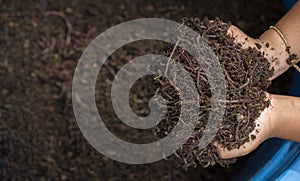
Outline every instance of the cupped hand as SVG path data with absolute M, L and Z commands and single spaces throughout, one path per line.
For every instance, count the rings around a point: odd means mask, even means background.
M 270 100 L 270 106 L 262 111 L 261 115 L 257 118 L 255 127 L 254 130 L 248 135 L 255 135 L 256 137 L 255 139 L 251 139 L 243 145 L 242 145 L 237 149 L 228 150 L 215 142 L 214 145 L 217 149 L 218 155 L 222 158 L 224 159 L 237 157 L 246 155 L 254 150 L 263 142 L 269 138 L 273 137 L 274 135 L 274 128 L 277 116 L 276 105 L 275 97 L 273 99 L 271 94 L 266 93 L 266 97 Z
M 255 48 L 262 53 L 269 62 L 271 67 L 269 67 L 274 69 L 274 75 L 269 79 L 272 80 L 280 75 L 287 70 L 290 66 L 285 62 L 289 55 L 286 51 L 285 45 L 278 35 L 274 32 L 269 30 L 256 39 L 249 36 L 242 31 L 236 26 L 232 25 L 228 31 L 228 35 L 234 38 L 236 44 L 242 44 L 242 48 L 246 49 L 250 47 Z M 214 143 L 218 153 L 221 158 L 232 158 L 241 156 L 245 155 L 249 153 L 255 149 L 263 142 L 269 138 L 274 136 L 274 128 L 276 121 L 278 110 L 276 112 L 276 100 L 271 94 L 267 93 L 266 94 L 267 99 L 270 99 L 271 105 L 267 108 L 262 111 L 261 115 L 257 118 L 256 122 L 256 126 L 253 131 L 249 135 L 255 135 L 256 138 L 240 146 L 238 149 L 228 150 L 224 148 L 216 143 Z
M 273 30 L 268 30 L 262 34 L 259 38 L 253 38 L 249 36 L 242 31 L 237 27 L 233 25 L 229 28 L 228 33 L 228 35 L 234 38 L 235 42 L 235 43 L 239 44 L 238 43 L 242 45 L 242 48 L 246 49 L 250 47 L 255 48 L 263 54 L 265 58 L 269 61 L 271 67 L 269 68 L 274 68 L 274 75 L 269 79 L 272 80 L 274 79 L 286 71 L 289 67 L 289 66 L 286 62 L 286 61 L 289 56 L 289 55 L 286 50 L 286 46 L 278 34 Z

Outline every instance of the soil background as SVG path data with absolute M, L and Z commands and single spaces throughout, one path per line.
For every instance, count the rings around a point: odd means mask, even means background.
M 0 0 L 0 147 L 0 180 L 147 180 L 229 180 L 246 158 L 239 159 L 238 163 L 228 168 L 214 167 L 205 169 L 201 168 L 190 169 L 186 172 L 179 168 L 174 167 L 169 161 L 163 160 L 155 163 L 143 165 L 132 165 L 120 163 L 109 159 L 101 155 L 91 147 L 81 134 L 76 123 L 72 107 L 71 95 L 72 79 L 76 65 L 81 54 L 88 44 L 99 34 L 109 28 L 122 22 L 138 18 L 153 17 L 177 20 L 183 17 L 207 17 L 212 19 L 217 16 L 224 21 L 230 21 L 255 38 L 284 15 L 285 10 L 281 1 L 244 0 L 236 1 L 232 0 L 154 1 L 135 1 L 123 0 L 97 1 L 93 0 L 35 1 L 18 1 Z M 110 130 L 126 140 L 138 143 L 145 143 L 154 139 L 149 136 L 140 137 L 152 132 L 132 130 L 118 122 L 109 100 L 109 88 L 114 75 L 121 66 L 136 56 L 152 53 L 154 48 L 159 42 L 140 41 L 121 48 L 111 56 L 110 61 L 99 75 L 96 87 L 96 100 L 99 111 Z M 131 97 L 131 103 L 134 111 L 140 115 L 146 115 L 149 111 L 146 106 L 148 99 L 151 95 L 147 91 L 149 86 L 146 79 L 141 79 L 132 90 Z M 270 89 L 271 93 L 287 94 L 292 71 L 288 71 L 274 81 Z

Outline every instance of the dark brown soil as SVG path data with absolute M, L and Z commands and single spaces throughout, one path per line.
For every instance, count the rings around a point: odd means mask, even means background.
M 90 0 L 82 1 L 74 0 L 56 1 L 52 0 L 38 1 L 16 1 L 0 0 L 0 9 L 0 104 L 0 180 L 7 180 L 229 180 L 230 176 L 239 169 L 238 164 L 225 169 L 216 166 L 208 169 L 196 168 L 185 172 L 180 168 L 175 168 L 170 162 L 163 160 L 152 164 L 142 165 L 131 165 L 119 163 L 106 158 L 93 149 L 82 136 L 76 124 L 71 103 L 71 93 L 72 79 L 76 65 L 81 54 L 88 44 L 99 34 L 112 26 L 131 19 L 146 17 L 159 17 L 174 20 L 178 20 L 184 17 L 220 17 L 225 21 L 231 21 L 252 36 L 257 36 L 280 18 L 284 12 L 284 8 L 279 0 L 272 2 L 257 0 L 250 1 L 246 0 L 237 1 L 233 0 L 213 0 L 189 1 L 179 0 L 171 2 L 167 1 L 98 1 Z M 134 142 L 144 142 L 140 138 L 139 131 L 130 129 L 119 123 L 109 102 L 104 100 L 109 96 L 109 81 L 102 81 L 100 76 L 96 89 L 98 93 L 96 99 L 99 109 L 103 115 L 108 127 L 115 133 Z M 156 43 L 138 42 L 122 48 L 110 58 L 119 63 L 111 70 L 116 71 L 122 65 L 136 56 L 150 53 Z M 148 108 L 145 106 L 148 98 L 143 98 L 147 88 L 147 82 L 141 81 L 130 95 L 141 101 L 132 104 L 135 111 L 139 114 L 147 114 Z M 287 93 L 289 74 L 284 74 L 281 80 L 273 81 L 272 92 Z M 106 68 L 98 75 L 111 76 L 110 69 Z M 146 142 L 154 138 L 143 137 Z
M 229 150 L 238 148 L 251 139 L 255 139 L 255 135 L 249 134 L 257 127 L 255 121 L 263 110 L 270 105 L 264 93 L 271 83 L 268 79 L 273 75 L 273 69 L 271 69 L 267 59 L 256 49 L 251 48 L 243 49 L 241 44 L 235 44 L 234 39 L 228 36 L 227 32 L 230 25 L 217 19 L 211 21 L 206 18 L 202 20 L 198 18 L 184 18 L 182 23 L 197 32 L 206 41 L 213 51 L 218 57 L 227 82 L 227 96 L 226 100 L 222 100 L 225 113 L 221 124 L 217 133 L 214 140 L 223 147 Z M 217 154 L 215 148 L 210 144 L 204 149 L 199 148 L 201 138 L 207 124 L 209 115 L 213 111 L 210 104 L 211 96 L 210 85 L 205 71 L 200 64 L 196 63 L 195 58 L 185 51 L 180 48 L 175 48 L 174 45 L 169 45 L 165 55 L 184 65 L 185 69 L 187 70 L 197 86 L 198 90 L 200 109 L 202 112 L 192 135 L 186 143 L 175 154 L 180 164 L 185 168 L 200 165 L 204 167 L 212 166 L 218 163 L 222 166 L 227 166 L 231 163 L 235 163 L 236 159 L 220 159 Z M 178 107 L 180 107 L 180 96 L 178 92 L 174 91 L 174 87 L 166 81 L 160 80 L 158 76 L 161 95 L 168 99 L 168 105 L 177 109 L 171 109 L 164 123 L 158 125 L 154 131 L 161 136 L 166 136 L 170 133 L 180 117 Z M 208 62 L 202 63 L 210 67 L 215 65 Z M 207 130 L 206 133 L 213 134 L 213 130 Z M 175 97 L 172 99 L 167 97 Z

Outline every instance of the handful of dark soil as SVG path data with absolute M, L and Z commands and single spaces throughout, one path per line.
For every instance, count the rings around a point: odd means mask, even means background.
M 240 44 L 235 44 L 233 38 L 227 35 L 227 31 L 231 24 L 221 22 L 218 18 L 210 22 L 208 19 L 201 20 L 198 18 L 185 18 L 181 22 L 200 34 L 207 42 L 219 59 L 224 74 L 227 82 L 227 96 L 225 112 L 221 126 L 213 141 L 216 141 L 225 148 L 230 149 L 238 148 L 251 139 L 255 139 L 255 135 L 249 134 L 258 126 L 255 121 L 263 110 L 269 106 L 269 102 L 266 98 L 264 92 L 271 83 L 268 79 L 273 73 L 268 62 L 260 52 L 252 48 L 246 49 L 242 49 Z M 195 166 L 200 165 L 204 167 L 212 166 L 218 163 L 224 167 L 236 161 L 236 159 L 222 159 L 218 157 L 214 146 L 210 143 L 205 149 L 199 149 L 199 141 L 207 123 L 210 111 L 210 98 L 211 96 L 210 87 L 205 74 L 195 62 L 193 57 L 187 52 L 181 51 L 183 50 L 177 47 L 173 53 L 174 45 L 169 45 L 165 50 L 165 56 L 172 56 L 172 59 L 181 63 L 189 73 L 197 85 L 199 96 L 199 104 L 204 112 L 197 124 L 192 135 L 188 140 L 172 157 L 178 163 L 186 169 L 190 166 Z M 180 97 L 176 89 L 163 78 L 156 77 L 156 84 L 160 89 L 160 94 L 167 99 L 168 110 L 168 114 L 167 118 L 154 128 L 154 133 L 161 138 L 169 134 L 178 122 L 180 106 Z

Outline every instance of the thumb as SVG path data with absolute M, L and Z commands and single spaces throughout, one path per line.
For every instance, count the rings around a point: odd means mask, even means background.
M 259 39 L 255 39 L 251 37 L 246 34 L 240 29 L 237 27 L 233 25 L 232 24 L 228 30 L 227 35 L 228 35 L 233 38 L 234 38 L 234 42 L 237 44 L 241 44 L 243 49 L 246 49 L 250 47 L 255 48 L 258 50 L 260 50 L 262 46 L 261 45 L 262 43 Z

